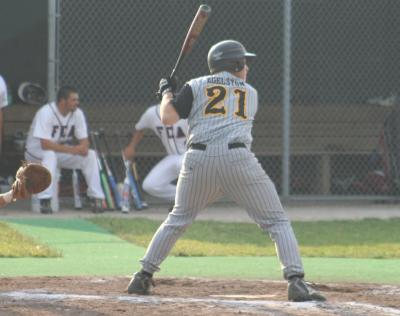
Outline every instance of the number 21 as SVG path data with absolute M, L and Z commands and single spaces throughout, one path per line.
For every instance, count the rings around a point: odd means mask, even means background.
M 212 86 L 207 88 L 206 89 L 206 94 L 209 99 L 209 101 L 206 106 L 204 114 L 207 115 L 225 115 L 226 113 L 225 105 L 223 101 L 226 99 L 227 89 L 223 86 Z M 246 113 L 246 91 L 239 89 L 234 89 L 233 91 L 236 97 L 237 105 L 236 103 L 237 110 L 233 113 L 237 116 L 243 119 L 247 119 Z

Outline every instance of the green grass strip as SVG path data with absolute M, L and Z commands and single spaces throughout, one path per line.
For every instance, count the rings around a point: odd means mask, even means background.
M 383 220 L 373 219 L 368 219 L 359 221 L 305 222 L 293 222 L 293 228 L 297 236 L 303 257 L 369 258 L 400 258 L 400 235 L 398 231 L 400 224 L 400 219 Z M 172 250 L 171 254 L 177 256 L 275 256 L 275 247 L 270 238 L 253 224 L 247 223 L 226 223 L 207 221 L 196 221 L 180 239 Z M 92 222 L 117 235 L 121 238 L 142 247 L 146 247 L 161 222 L 147 219 L 127 219 L 103 217 L 92 218 Z
M 60 252 L 45 245 L 28 236 L 26 236 L 20 233 L 15 229 L 12 228 L 4 222 L 0 222 L 0 257 L 57 257 L 62 256 Z

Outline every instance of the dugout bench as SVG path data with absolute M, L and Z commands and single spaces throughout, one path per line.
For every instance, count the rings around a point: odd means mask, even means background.
M 377 148 L 384 120 L 391 112 L 393 108 L 366 104 L 352 105 L 338 105 L 334 104 L 316 105 L 299 105 L 293 104 L 291 112 L 291 157 L 313 157 L 317 159 L 315 165 L 315 193 L 321 195 L 331 195 L 332 173 L 332 158 L 336 156 L 368 155 Z M 282 155 L 282 107 L 277 105 L 260 105 L 253 131 L 253 150 L 258 157 L 274 157 L 280 159 Z M 16 168 L 23 157 L 23 153 L 16 151 L 13 143 L 15 133 L 21 131 L 28 132 L 33 116 L 39 107 L 25 104 L 14 104 L 4 109 L 4 140 L 3 153 L 1 158 L 3 171 L 6 164 L 10 170 L 10 161 L 14 163 Z M 113 135 L 115 131 L 115 106 L 98 106 L 94 111 L 84 108 L 90 125 L 92 129 L 105 128 L 106 135 Z M 138 159 L 152 157 L 159 158 L 164 156 L 164 148 L 152 133 L 148 133 L 148 137 L 154 140 L 143 141 L 138 148 Z M 124 119 L 117 124 L 119 130 L 133 131 L 135 116 L 139 117 L 146 108 L 141 106 L 132 113 L 132 104 L 118 106 L 118 112 Z M 114 154 L 119 156 L 120 152 L 117 143 L 109 141 Z

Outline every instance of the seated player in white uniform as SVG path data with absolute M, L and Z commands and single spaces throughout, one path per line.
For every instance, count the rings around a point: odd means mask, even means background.
M 82 110 L 78 108 L 79 104 L 79 95 L 76 89 L 70 86 L 64 86 L 57 92 L 57 102 L 53 102 L 43 105 L 36 113 L 30 128 L 27 140 L 25 155 L 26 161 L 39 162 L 49 170 L 52 176 L 52 182 L 49 187 L 38 195 L 40 202 L 40 209 L 42 213 L 52 213 L 50 200 L 58 185 L 55 180 L 56 173 L 60 168 L 71 169 L 80 169 L 84 176 L 88 186 L 87 195 L 91 200 L 93 212 L 102 212 L 102 202 L 104 198 L 104 194 L 101 186 L 99 172 L 95 152 L 89 148 L 89 143 L 86 119 Z M 74 140 L 78 143 L 73 145 Z
M 2 145 L 2 141 L 3 121 L 3 108 L 7 106 L 8 104 L 8 98 L 7 87 L 5 82 L 2 76 L 0 74 L 0 153 L 1 151 Z
M 173 202 L 175 198 L 176 186 L 175 181 L 178 177 L 181 167 L 184 154 L 186 150 L 186 138 L 188 130 L 187 120 L 180 120 L 176 123 L 172 125 L 166 126 L 161 122 L 160 115 L 160 104 L 149 107 L 143 114 L 136 125 L 131 141 L 124 150 L 124 156 L 130 160 L 134 158 L 136 152 L 136 148 L 144 136 L 144 129 L 151 129 L 159 137 L 167 152 L 167 156 L 155 165 L 145 178 L 142 185 L 144 191 L 153 196 L 158 197 L 167 201 Z

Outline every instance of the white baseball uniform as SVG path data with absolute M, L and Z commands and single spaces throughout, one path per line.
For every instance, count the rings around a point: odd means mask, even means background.
M 188 131 L 188 127 L 187 120 L 179 120 L 176 124 L 169 126 L 163 125 L 160 118 L 160 105 L 155 105 L 148 108 L 143 114 L 135 126 L 135 130 L 151 129 L 159 137 L 167 152 L 167 156 L 165 157 L 155 165 L 145 178 L 143 182 L 143 190 L 149 194 L 170 201 L 174 201 L 175 197 L 176 185 L 172 183 L 177 179 L 180 171 L 183 159 L 183 156 L 186 150 L 186 138 Z
M 0 74 L 0 108 L 2 108 L 8 105 L 8 96 L 6 84 L 2 76 Z
M 83 111 L 79 108 L 72 112 L 64 116 L 59 112 L 57 105 L 53 102 L 42 106 L 35 115 L 29 131 L 26 146 L 25 157 L 27 161 L 40 162 L 49 169 L 53 179 L 59 168 L 72 169 L 81 169 L 88 186 L 87 196 L 99 199 L 104 199 L 104 194 L 101 187 L 98 166 L 96 160 L 96 155 L 93 150 L 89 150 L 88 155 L 84 156 L 58 152 L 42 149 L 40 139 L 46 139 L 56 143 L 68 145 L 72 142 L 74 138 L 80 140 L 88 138 L 87 125 Z M 56 188 L 57 183 L 52 181 L 51 185 L 45 190 L 37 195 L 39 199 L 51 198 Z

